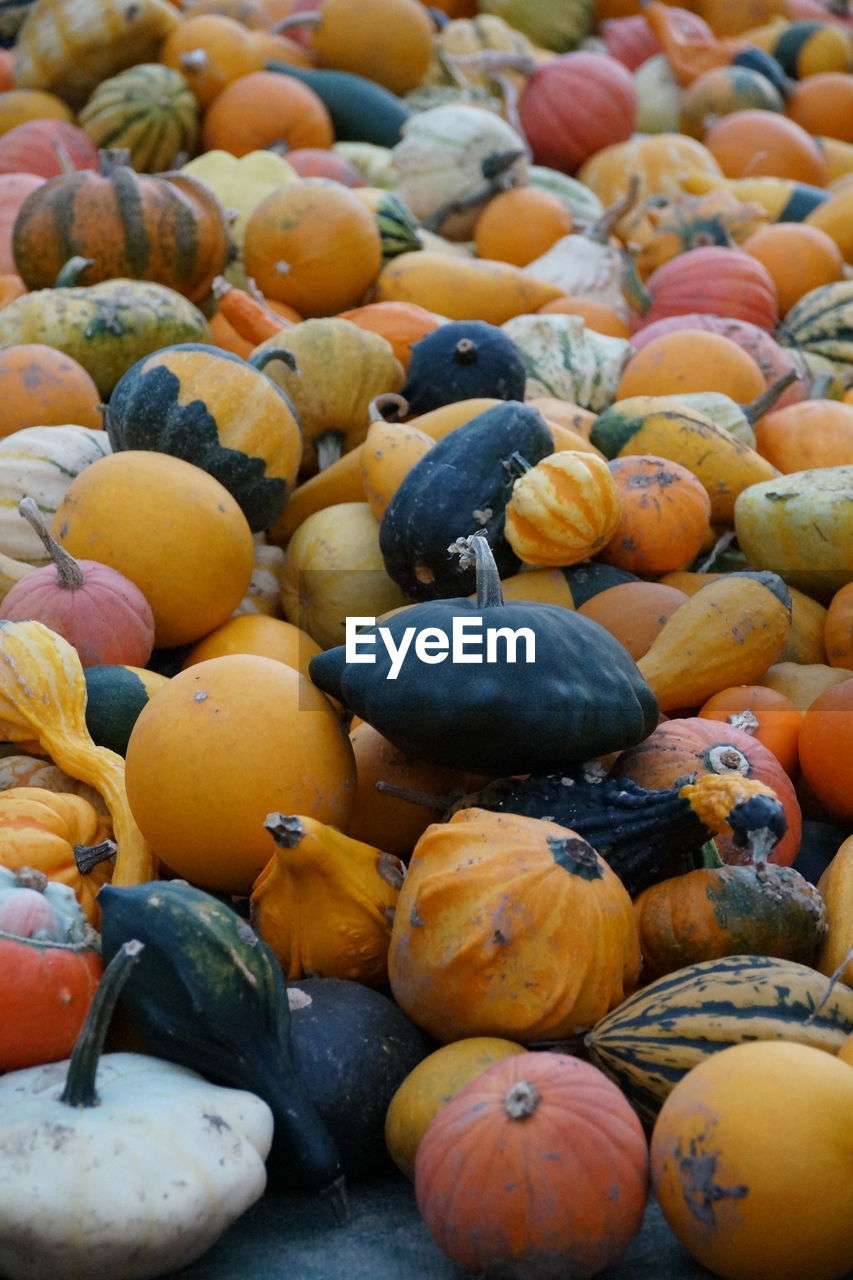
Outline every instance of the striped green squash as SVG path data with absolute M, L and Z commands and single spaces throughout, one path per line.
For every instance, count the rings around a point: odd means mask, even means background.
M 569 401 L 598 414 L 613 404 L 623 367 L 632 349 L 626 339 L 600 334 L 588 328 L 580 316 L 561 314 L 521 314 L 507 321 L 501 326 L 520 352 L 527 376 L 525 395 L 527 399 L 546 396 Z
M 419 235 L 420 227 L 417 219 L 401 198 L 392 191 L 377 188 L 372 190 L 369 200 L 380 236 L 382 245 L 383 261 L 388 261 L 402 253 L 415 251 L 422 247 Z M 362 189 L 355 188 L 357 195 Z
M 837 377 L 848 376 L 853 372 L 853 278 L 817 287 L 806 294 L 788 311 L 776 335 L 777 339 L 782 345 L 797 349 L 806 360 L 813 373 L 823 369 Z
M 131 165 L 137 172 L 156 173 L 181 165 L 195 150 L 199 131 L 199 111 L 197 99 L 180 73 L 159 63 L 141 63 L 100 82 L 78 115 L 78 123 L 100 149 L 127 149 Z
M 619 1084 L 642 1118 L 651 1124 L 667 1095 L 689 1069 L 708 1056 L 731 1045 L 757 1039 L 794 1041 L 834 1053 L 853 1031 L 853 988 L 830 980 L 805 964 L 769 957 L 738 955 L 687 966 L 644 986 L 596 1024 L 584 1039 L 592 1061 Z
M 18 505 L 22 497 L 29 496 L 35 500 L 48 525 L 72 480 L 86 465 L 112 452 L 107 431 L 71 424 L 22 428 L 0 440 L 0 554 L 36 565 L 47 563 L 49 558 L 41 541 L 27 520 L 18 513 Z

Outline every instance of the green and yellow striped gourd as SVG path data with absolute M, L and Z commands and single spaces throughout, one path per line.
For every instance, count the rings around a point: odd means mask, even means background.
M 128 150 L 130 164 L 137 172 L 156 173 L 176 167 L 194 152 L 199 132 L 199 111 L 197 99 L 180 73 L 160 63 L 141 63 L 101 82 L 78 115 L 78 123 L 99 148 Z

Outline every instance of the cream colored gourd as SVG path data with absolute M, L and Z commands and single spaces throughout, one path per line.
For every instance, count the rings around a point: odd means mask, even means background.
M 506 321 L 501 327 L 518 347 L 527 373 L 525 399 L 544 396 L 557 398 L 599 413 L 614 401 L 622 370 L 632 349 L 626 339 L 600 334 L 588 328 L 580 316 L 566 314 L 522 314 Z
M 442 216 L 440 212 L 455 201 L 464 201 L 482 191 L 485 204 L 491 190 L 523 182 L 527 175 L 528 153 L 525 141 L 513 127 L 491 110 L 467 104 L 453 103 L 413 114 L 403 127 L 401 140 L 392 150 L 392 160 L 397 173 L 396 192 L 417 218 L 426 221 L 427 228 L 453 240 L 469 239 L 480 206 Z
M 98 1056 L 115 996 L 116 960 L 127 964 L 141 949 L 140 942 L 127 943 L 108 966 L 71 1059 L 9 1072 L 0 1079 L 0 1270 L 7 1280 L 81 1280 L 96 1275 L 142 1280 L 180 1270 L 205 1252 L 231 1223 L 262 1195 L 266 1185 L 265 1160 L 272 1142 L 273 1116 L 268 1104 L 252 1092 L 215 1085 L 189 1069 L 152 1056 L 124 1051 Z
M 123 757 L 94 743 L 88 731 L 85 716 L 87 690 L 84 672 L 76 649 L 61 636 L 43 624 L 33 620 L 14 621 L 0 620 L 0 739 L 49 756 L 62 771 L 94 787 L 103 796 L 112 819 L 118 848 L 112 882 L 117 885 L 135 884 L 156 878 L 156 862 L 130 811 L 126 795 Z
M 0 440 L 0 554 L 35 565 L 48 563 L 44 545 L 28 521 L 22 520 L 18 512 L 18 504 L 24 496 L 32 497 L 48 524 L 72 480 L 85 466 L 112 451 L 106 431 L 70 424 L 22 428 Z

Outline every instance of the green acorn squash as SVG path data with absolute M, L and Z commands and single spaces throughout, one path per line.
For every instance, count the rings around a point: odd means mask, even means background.
M 408 404 L 410 416 L 421 415 L 450 402 L 483 397 L 523 402 L 525 393 L 526 371 L 518 349 L 501 328 L 479 320 L 447 321 L 412 345 L 407 380 L 401 393 Z
M 151 450 L 172 454 L 205 469 L 229 490 L 239 503 L 253 531 L 268 529 L 280 516 L 295 482 L 302 455 L 302 432 L 288 394 L 261 371 L 232 352 L 199 343 L 169 345 L 137 362 L 122 376 L 112 392 L 105 416 L 105 426 L 113 450 Z

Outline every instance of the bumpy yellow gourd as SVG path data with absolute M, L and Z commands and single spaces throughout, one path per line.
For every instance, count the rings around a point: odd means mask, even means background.
M 33 620 L 12 621 L 0 619 L 0 736 L 5 740 L 47 755 L 65 772 L 94 787 L 103 796 L 112 818 L 117 851 L 112 883 L 119 886 L 140 883 L 157 877 L 156 862 L 127 805 L 123 757 L 93 742 L 84 719 L 87 695 L 84 671 L 76 649 L 61 636 L 43 624 Z
M 265 823 L 278 848 L 256 880 L 251 895 L 252 922 L 258 933 L 276 954 L 288 980 L 314 976 L 345 978 L 374 986 L 387 983 L 387 960 L 393 917 L 404 873 L 402 861 L 309 816 L 269 814 Z

